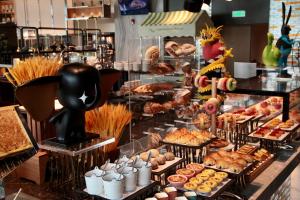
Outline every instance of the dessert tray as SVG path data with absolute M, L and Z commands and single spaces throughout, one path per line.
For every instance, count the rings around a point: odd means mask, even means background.
M 247 136 L 255 138 L 257 138 L 261 139 L 275 141 L 279 141 L 277 142 L 283 141 L 289 136 L 291 132 L 286 131 L 279 129 L 270 129 L 266 128 L 262 127 L 264 128 L 260 128 Z M 263 132 L 265 133 L 260 133 Z
M 255 163 L 255 162 L 252 163 L 248 163 L 246 167 L 244 167 L 242 171 L 238 173 L 234 172 L 229 169 L 220 169 L 215 166 L 217 165 L 213 165 L 211 166 L 203 164 L 206 168 L 215 169 L 213 170 L 225 172 L 232 176 L 241 176 L 243 175 L 251 169 Z
M 184 192 L 191 191 L 195 192 L 198 196 L 200 196 L 208 198 L 215 198 L 226 190 L 234 181 L 233 179 L 227 178 L 225 179 L 217 186 L 210 192 L 208 193 L 203 193 L 193 190 L 188 190 L 182 187 L 176 187 L 177 190 L 184 191 Z
M 9 106 L 5 107 L 1 107 L 0 110 L 0 171 L 0 180 L 12 171 L 18 166 L 31 157 L 37 152 L 38 147 L 27 125 L 27 124 L 20 111 L 17 106 Z

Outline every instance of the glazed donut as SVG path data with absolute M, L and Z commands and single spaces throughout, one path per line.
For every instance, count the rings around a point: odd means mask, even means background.
M 208 84 L 207 79 L 208 81 L 208 77 L 206 76 L 201 76 L 199 80 L 199 86 L 203 88 L 207 86 Z
M 159 52 L 159 47 L 157 46 L 151 46 L 148 48 L 147 49 L 145 53 L 145 60 L 149 60 L 151 65 L 157 63 L 159 58 L 160 50 Z
M 226 82 L 226 88 L 228 91 L 232 91 L 236 89 L 237 81 L 233 78 L 228 78 L 228 80 Z
M 177 52 L 179 48 L 180 49 L 179 45 L 177 45 L 179 44 L 173 41 L 170 41 L 165 44 L 165 49 L 168 54 L 173 57 L 178 57 L 178 55 L 176 54 L 176 50 Z
M 181 54 L 186 56 L 192 54 L 196 51 L 196 47 L 195 46 L 191 44 L 186 43 L 182 45 L 181 46 L 180 48 L 182 53 Z
M 219 105 L 219 101 L 215 98 L 210 98 L 205 104 L 204 106 L 205 110 L 208 114 L 215 114 L 218 110 Z
M 199 85 L 200 81 L 199 81 L 201 78 L 200 74 L 197 74 L 195 78 L 194 83 L 195 87 L 199 88 Z
M 213 102 L 209 101 L 207 101 L 204 106 L 204 108 L 207 113 L 211 115 L 211 114 L 215 114 L 217 112 L 218 108 L 217 109 L 218 105 Z

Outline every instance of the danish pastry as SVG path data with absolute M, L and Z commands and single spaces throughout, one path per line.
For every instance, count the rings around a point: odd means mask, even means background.
M 195 190 L 197 188 L 197 184 L 195 183 L 189 182 L 184 184 L 184 188 L 188 190 Z
M 205 185 L 201 185 L 197 187 L 197 191 L 201 193 L 206 194 L 210 193 L 212 189 L 209 187 Z

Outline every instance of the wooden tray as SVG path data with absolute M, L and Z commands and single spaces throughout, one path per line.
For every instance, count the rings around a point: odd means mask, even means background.
M 151 181 L 151 183 L 149 185 L 145 186 L 138 186 L 136 190 L 132 192 L 127 192 L 123 194 L 122 198 L 118 199 L 112 199 L 115 200 L 132 200 L 137 198 L 144 193 L 151 189 L 157 185 L 157 182 L 153 181 Z M 107 200 L 112 200 L 105 197 L 107 196 L 103 195 L 89 195 L 92 196 L 96 200 L 100 199 Z M 87 193 L 87 189 L 82 190 Z
M 263 161 L 258 163 L 254 166 L 253 165 L 253 169 L 246 174 L 246 180 L 249 184 L 251 182 L 261 173 L 269 166 L 271 165 L 275 158 L 274 154 L 271 154 L 268 158 Z
M 160 165 L 159 164 L 158 169 L 152 170 L 152 174 L 156 175 L 160 175 L 164 173 L 170 169 L 178 165 L 184 161 L 185 159 L 183 158 L 175 157 L 175 159 L 171 161 L 166 161 L 166 162 L 164 165 Z
M 206 198 L 210 198 L 214 199 L 215 198 L 224 192 L 234 181 L 235 180 L 231 179 L 228 178 L 226 179 L 222 182 L 215 188 L 210 193 L 206 194 L 205 194 L 195 191 L 193 191 L 197 194 L 197 196 L 205 197 Z M 179 187 L 176 187 L 177 189 L 178 190 L 186 192 L 188 191 L 192 191 L 194 190 L 187 190 L 183 188 Z M 171 186 L 170 184 L 169 186 Z

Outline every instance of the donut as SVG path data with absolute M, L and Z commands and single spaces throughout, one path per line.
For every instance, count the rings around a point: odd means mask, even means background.
M 151 46 L 148 48 L 147 49 L 145 53 L 145 60 L 149 60 L 151 65 L 157 63 L 159 58 L 160 50 L 159 52 L 159 47 L 157 46 Z
M 212 115 L 210 114 L 215 114 L 217 111 L 218 110 L 217 106 L 218 108 L 217 104 L 213 103 L 214 102 L 207 101 L 204 106 L 205 111 L 209 114 Z
M 165 46 L 165 50 L 170 56 L 174 57 L 178 57 L 178 55 L 176 54 L 176 50 L 177 52 L 179 48 L 180 49 L 179 45 L 177 45 L 179 44 L 173 41 L 170 41 L 166 43 Z
M 228 78 L 221 78 L 218 80 L 217 87 L 220 91 L 221 90 L 226 91 L 227 89 L 226 85 Z
M 182 53 L 181 54 L 186 56 L 192 54 L 196 51 L 196 47 L 195 46 L 191 44 L 186 43 L 182 45 L 181 46 L 180 48 Z
M 223 78 L 220 78 L 217 83 L 217 89 L 222 90 Z
M 194 83 L 195 87 L 199 88 L 199 82 L 201 81 L 199 81 L 201 77 L 200 74 L 197 74 L 195 78 Z
M 206 76 L 201 76 L 199 80 L 199 86 L 202 87 L 202 88 L 207 86 L 208 84 L 207 79 L 208 81 L 208 77 Z
M 218 111 L 219 101 L 215 98 L 210 98 L 204 105 L 204 107 L 205 111 L 209 114 L 214 114 Z
M 237 81 L 233 78 L 228 78 L 228 80 L 226 82 L 226 88 L 228 91 L 232 91 L 236 89 Z

